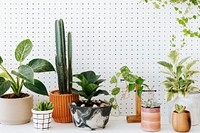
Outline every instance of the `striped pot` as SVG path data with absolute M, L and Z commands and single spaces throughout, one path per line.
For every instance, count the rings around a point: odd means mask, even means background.
M 51 101 L 54 105 L 54 109 L 52 115 L 53 118 L 55 122 L 62 123 L 70 123 L 72 122 L 72 118 L 71 113 L 69 108 L 69 104 L 72 102 L 75 102 L 79 100 L 79 95 L 75 94 L 61 94 L 60 95 L 59 90 L 54 90 L 50 92 L 50 103 Z
M 160 120 L 160 107 L 156 108 L 147 108 L 141 107 L 141 124 L 142 130 L 150 132 L 155 132 L 160 131 L 161 127 Z

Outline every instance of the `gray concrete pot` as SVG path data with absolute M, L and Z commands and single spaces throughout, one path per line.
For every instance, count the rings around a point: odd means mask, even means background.
M 32 116 L 32 114 L 31 110 L 33 107 L 33 97 L 34 96 L 30 95 L 28 97 L 12 99 L 0 98 L 0 123 L 3 124 L 21 124 L 28 123 L 30 120 Z
M 94 130 L 98 128 L 105 128 L 106 125 L 109 119 L 109 117 L 112 106 L 110 103 L 109 106 L 101 107 L 82 107 L 70 104 L 70 108 L 72 115 L 73 123 L 74 121 L 75 126 L 83 128 L 87 127 L 91 129 L 92 130 Z

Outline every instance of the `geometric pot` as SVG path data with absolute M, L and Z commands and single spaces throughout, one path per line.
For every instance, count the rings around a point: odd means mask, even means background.
M 177 104 L 186 106 L 186 109 L 190 112 L 191 116 L 191 122 L 192 126 L 200 124 L 200 118 L 199 120 L 200 112 L 200 93 L 193 93 L 189 94 L 189 95 L 185 97 L 181 95 L 177 95 L 179 96 L 174 100 L 169 102 L 170 108 L 169 106 L 170 110 L 169 114 L 170 124 L 172 120 L 171 121 L 172 117 L 172 112 L 175 110 L 174 105 Z
M 53 111 L 52 116 L 55 122 L 62 123 L 70 123 L 72 122 L 72 118 L 71 113 L 69 108 L 69 104 L 73 102 L 75 102 L 79 100 L 79 95 L 75 94 L 61 94 L 60 95 L 59 90 L 54 90 L 50 92 L 50 97 L 49 95 L 50 101 L 51 102 L 52 102 L 54 106 L 54 107 Z
M 33 120 L 34 128 L 41 130 L 48 130 L 50 127 L 52 115 L 53 109 L 52 110 L 42 111 L 38 111 L 34 109 L 32 109 L 33 116 Z
M 3 124 L 22 124 L 30 122 L 30 120 L 32 116 L 31 110 L 33 107 L 33 96 L 29 94 L 28 94 L 29 96 L 21 98 L 14 98 L 10 99 L 4 98 L 0 98 L 0 123 Z M 8 94 L 7 94 L 5 95 L 10 95 Z
M 154 108 L 147 108 L 141 107 L 141 126 L 142 130 L 150 132 L 155 132 L 160 131 L 161 127 L 160 118 L 160 107 Z
M 112 106 L 111 104 L 106 105 L 108 106 L 100 107 L 82 107 L 70 104 L 70 108 L 72 115 L 73 121 L 76 127 L 84 128 L 86 127 L 92 130 L 94 130 L 98 128 L 105 128 L 105 127 L 108 122 L 110 113 Z
M 191 127 L 191 121 L 190 112 L 185 110 L 184 112 L 178 113 L 175 111 L 172 113 L 172 125 L 175 131 L 178 132 L 189 132 Z

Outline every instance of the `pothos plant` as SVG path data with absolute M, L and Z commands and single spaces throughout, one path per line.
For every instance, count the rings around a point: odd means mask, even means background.
M 110 82 L 111 84 L 115 84 L 115 87 L 113 88 L 111 93 L 113 97 L 109 100 L 113 105 L 113 109 L 118 109 L 119 113 L 120 113 L 119 107 L 116 96 L 121 92 L 122 94 L 122 98 L 125 98 L 125 95 L 130 92 L 136 89 L 136 87 L 138 87 L 137 92 L 138 96 L 141 97 L 143 88 L 144 88 L 144 86 L 148 87 L 148 85 L 144 84 L 144 79 L 132 73 L 128 67 L 127 66 L 123 66 L 120 68 L 120 72 L 118 72 L 111 78 Z M 124 82 L 125 82 L 126 86 L 125 85 L 125 90 L 123 90 L 119 84 L 118 84 L 120 80 L 121 77 Z
M 169 54 L 168 56 L 170 60 L 170 62 L 162 61 L 160 61 L 157 63 L 165 67 L 167 69 L 164 71 L 160 71 L 163 73 L 167 75 L 166 80 L 164 80 L 163 85 L 164 83 L 166 94 L 166 100 L 169 101 L 173 100 L 174 99 L 178 96 L 178 94 L 185 96 L 192 92 L 199 91 L 199 89 L 193 85 L 195 82 L 195 80 L 191 79 L 192 76 L 199 73 L 199 71 L 193 70 L 192 67 L 196 64 L 197 60 L 194 60 L 188 63 L 185 62 L 191 57 L 186 57 L 182 59 L 180 59 L 180 53 L 176 50 L 172 50 Z
M 44 84 L 39 80 L 34 78 L 34 73 L 38 73 L 45 72 L 54 71 L 54 68 L 50 62 L 46 60 L 38 58 L 34 59 L 33 59 L 26 64 L 24 64 L 24 61 L 31 51 L 33 46 L 31 41 L 28 39 L 26 39 L 19 43 L 15 50 L 15 58 L 19 65 L 17 72 L 16 70 L 12 70 L 11 73 L 9 72 L 3 64 L 3 60 L 1 56 L 0 57 L 0 68 L 2 71 L 2 73 L 0 75 L 0 96 L 1 96 L 10 88 L 11 88 L 15 95 L 12 97 L 21 97 L 21 91 L 23 87 L 24 86 L 31 91 L 35 92 L 36 93 L 44 95 L 48 95 L 48 93 Z
M 182 41 L 181 48 L 186 44 L 186 41 L 185 36 L 194 37 L 200 38 L 200 27 L 196 26 L 197 27 L 193 26 L 193 28 L 190 24 L 194 23 L 194 21 L 198 21 L 200 17 L 200 0 L 143 0 L 147 3 L 150 2 L 156 7 L 154 8 L 161 9 L 159 8 L 164 7 L 168 5 L 169 5 L 173 7 L 172 9 L 178 14 L 178 17 L 176 17 L 176 20 L 178 23 L 182 28 L 182 33 L 184 34 L 184 38 L 180 41 Z M 174 47 L 177 45 L 173 43 L 172 46 Z M 175 35 L 172 35 L 172 38 L 175 38 Z

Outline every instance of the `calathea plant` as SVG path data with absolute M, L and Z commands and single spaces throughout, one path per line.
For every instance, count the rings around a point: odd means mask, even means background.
M 188 63 L 185 62 L 191 57 L 187 57 L 182 59 L 179 58 L 180 56 L 179 52 L 176 50 L 172 50 L 169 54 L 168 56 L 171 61 L 172 62 L 160 61 L 158 63 L 166 68 L 166 71 L 160 71 L 163 73 L 167 75 L 166 79 L 163 83 L 165 87 L 167 101 L 170 101 L 174 99 L 180 94 L 184 96 L 186 96 L 190 93 L 195 91 L 199 91 L 200 90 L 196 87 L 192 84 L 196 81 L 190 78 L 192 77 L 192 76 L 199 73 L 199 71 L 193 70 L 192 71 L 192 66 L 196 64 L 196 63 L 198 61 L 194 60 Z
M 118 110 L 120 113 L 119 108 L 116 96 L 121 92 L 123 93 L 122 96 L 124 98 L 126 97 L 126 93 L 128 93 L 136 89 L 137 86 L 138 88 L 137 93 L 139 97 L 141 97 L 144 86 L 149 87 L 145 84 L 144 83 L 144 79 L 138 76 L 133 74 L 127 66 L 123 66 L 120 68 L 120 72 L 118 72 L 111 78 L 110 82 L 111 84 L 115 84 L 115 87 L 113 88 L 111 93 L 113 96 L 110 100 L 110 101 L 113 105 L 114 110 L 115 109 L 119 109 Z M 121 77 L 124 82 L 125 80 L 126 87 L 125 85 L 125 90 L 124 90 L 118 85 L 119 81 L 119 80 Z
M 87 98 L 87 104 L 89 105 L 93 104 L 92 103 L 91 99 L 96 96 L 101 95 L 99 94 L 109 95 L 109 93 L 105 90 L 97 89 L 99 88 L 101 83 L 106 80 L 102 79 L 98 79 L 100 78 L 100 75 L 96 75 L 94 71 L 84 71 L 86 72 L 81 72 L 83 73 L 72 75 L 75 77 L 79 79 L 81 81 L 72 82 L 75 83 L 81 87 L 81 90 L 72 89 L 73 91 L 73 93 L 77 94 L 85 98 L 86 100 Z
M 34 79 L 34 73 L 38 73 L 45 72 L 54 71 L 54 69 L 51 63 L 46 60 L 38 58 L 34 59 L 33 59 L 26 64 L 23 64 L 23 62 L 30 53 L 32 49 L 32 42 L 28 39 L 26 39 L 19 43 L 15 50 L 15 58 L 16 60 L 19 64 L 18 69 L 17 71 L 13 70 L 9 73 L 6 68 L 3 64 L 3 60 L 1 56 L 0 57 L 0 68 L 2 71 L 2 73 L 0 75 L 0 95 L 2 95 L 10 88 L 11 88 L 15 95 L 14 97 L 20 97 L 22 93 L 21 92 L 21 91 L 23 87 L 24 86 L 31 91 L 35 92 L 36 93 L 44 95 L 48 95 L 48 93 L 44 84 L 40 81 L 36 79 Z M 17 77 L 16 78 L 16 79 L 13 78 Z

